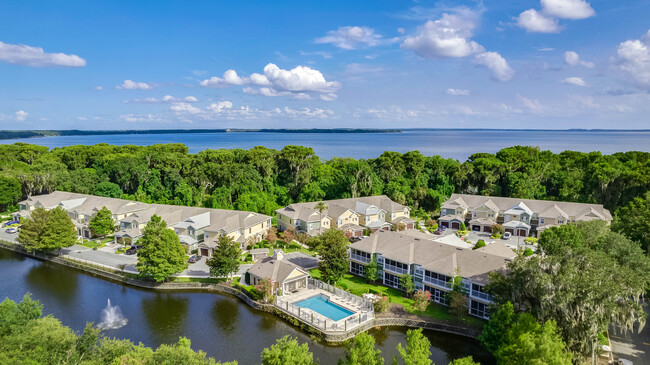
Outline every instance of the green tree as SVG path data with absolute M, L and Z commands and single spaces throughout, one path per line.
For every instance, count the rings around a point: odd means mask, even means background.
M 509 302 L 506 302 L 498 307 L 495 313 L 491 313 L 489 322 L 484 326 L 482 331 L 478 338 L 481 343 L 489 352 L 493 353 L 498 349 L 502 342 L 507 330 L 514 324 L 516 318 L 513 305 Z
M 373 254 L 373 257 L 369 263 L 364 267 L 364 275 L 367 280 L 369 283 L 373 283 L 379 279 L 379 275 L 377 261 L 376 257 Z
M 572 354 L 566 351 L 566 346 L 558 332 L 556 324 L 553 320 L 549 320 L 540 325 L 534 317 L 527 313 L 519 314 L 516 322 L 504 335 L 502 339 L 502 343 L 494 354 L 497 359 L 498 364 L 538 364 L 561 365 L 568 365 L 572 364 Z
M 50 210 L 46 220 L 44 229 L 41 233 L 39 241 L 39 250 L 49 252 L 56 250 L 60 251 L 61 248 L 72 246 L 77 242 L 77 229 L 65 210 L 60 206 Z
M 407 274 L 401 276 L 400 279 L 400 284 L 402 288 L 406 293 L 409 297 L 414 292 L 415 288 L 415 284 L 414 279 L 411 275 L 407 273 Z
M 322 215 L 325 210 L 327 210 L 327 206 L 323 201 L 319 202 L 315 205 L 315 209 L 319 212 L 320 221 L 319 219 L 319 234 L 323 233 L 322 232 Z
M 468 356 L 466 357 L 453 360 L 448 364 L 450 365 L 479 365 L 481 364 L 474 361 L 472 356 Z
M 115 198 L 120 198 L 123 193 L 119 185 L 111 182 L 101 182 L 95 187 L 94 194 L 100 196 Z
M 141 275 L 148 276 L 159 282 L 165 281 L 173 275 L 185 270 L 188 266 L 186 253 L 175 232 L 167 228 L 167 224 L 158 215 L 153 215 L 145 227 L 142 236 L 138 242 L 142 247 L 138 252 L 138 261 L 136 267 Z
M 6 210 L 10 206 L 16 203 L 22 196 L 21 183 L 19 179 L 12 177 L 8 177 L 0 176 L 0 212 Z
M 343 232 L 333 228 L 327 230 L 317 237 L 319 241 L 320 253 L 321 256 L 320 269 L 323 278 L 328 282 L 337 282 L 347 272 L 349 267 L 348 256 L 348 247 L 349 241 Z
M 213 251 L 212 258 L 208 259 L 206 263 L 210 269 L 211 276 L 218 277 L 223 277 L 231 275 L 233 273 L 237 272 L 242 252 L 239 244 L 230 237 L 225 235 L 220 235 L 216 243 L 217 244 Z
M 112 213 L 109 209 L 104 206 L 100 209 L 90 221 L 89 223 L 89 227 L 95 236 L 104 237 L 109 234 L 113 233 L 115 230 L 115 225 L 113 219 Z
M 638 242 L 646 252 L 650 252 L 650 192 L 645 194 L 644 198 L 637 197 L 625 206 L 620 208 L 616 212 L 615 217 L 612 223 L 612 230 L 622 234 L 634 241 Z
M 381 356 L 381 350 L 375 348 L 375 338 L 363 331 L 345 343 L 345 359 L 339 360 L 339 364 L 352 365 L 384 365 L 384 360 Z
M 40 250 L 41 245 L 40 245 L 42 233 L 45 229 L 49 215 L 49 212 L 43 208 L 36 208 L 31 213 L 29 217 L 23 220 L 22 228 L 20 230 L 17 239 L 17 241 L 23 245 L 27 251 L 34 252 L 32 251 Z
M 430 349 L 431 345 L 429 340 L 422 333 L 422 329 L 413 329 L 407 331 L 406 340 L 406 348 L 403 347 L 401 343 L 396 347 L 403 360 L 405 365 L 429 365 L 433 363 L 430 359 L 431 353 Z
M 487 246 L 486 245 L 486 244 L 484 240 L 478 240 L 477 242 L 472 249 L 474 249 L 474 250 L 479 248 Z
M 450 311 L 459 317 L 464 316 L 467 312 L 468 299 L 468 295 L 467 290 L 463 287 L 462 282 L 462 277 L 458 274 L 451 279 L 451 289 L 446 296 L 449 303 Z
M 423 312 L 427 309 L 431 297 L 431 293 L 428 291 L 417 290 L 414 294 L 413 296 L 414 304 L 413 302 L 413 307 L 417 310 Z
M 265 348 L 262 352 L 261 357 L 261 361 L 262 365 L 283 365 L 287 364 L 304 365 L 310 365 L 315 364 L 313 358 L 313 354 L 309 351 L 309 347 L 307 343 L 299 344 L 296 338 L 285 336 L 276 341 L 276 343 L 269 348 Z

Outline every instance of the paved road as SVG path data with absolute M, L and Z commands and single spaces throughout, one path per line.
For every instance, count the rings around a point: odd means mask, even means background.
M 635 333 L 630 332 L 626 334 L 618 333 L 613 329 L 610 330 L 610 338 L 612 342 L 612 349 L 616 358 L 623 359 L 631 361 L 635 364 L 650 364 L 650 326 L 646 325 L 644 329 L 640 333 L 634 332 Z M 645 308 L 646 313 L 650 314 L 649 308 L 647 305 Z

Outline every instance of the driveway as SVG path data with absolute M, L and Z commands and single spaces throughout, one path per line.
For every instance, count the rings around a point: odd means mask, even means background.
M 610 329 L 610 338 L 612 346 L 612 349 L 616 359 L 623 359 L 631 361 L 635 364 L 650 364 L 650 326 L 646 325 L 640 333 L 634 332 L 635 333 L 629 332 L 627 334 L 619 333 L 613 328 Z M 647 304 L 644 308 L 646 313 L 650 314 Z

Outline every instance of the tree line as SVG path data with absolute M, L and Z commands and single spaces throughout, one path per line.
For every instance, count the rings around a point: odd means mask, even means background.
M 600 203 L 613 211 L 650 191 L 650 152 L 629 152 L 604 155 L 598 152 L 585 153 L 568 151 L 557 154 L 534 147 L 518 146 L 505 148 L 496 153 L 476 153 L 463 162 L 436 156 L 424 156 L 418 151 L 403 153 L 387 151 L 372 159 L 334 158 L 326 161 L 319 159 L 309 147 L 287 146 L 280 150 L 266 148 L 205 150 L 191 155 L 182 143 L 146 146 L 80 145 L 50 149 L 42 146 L 16 143 L 0 146 L 0 210 L 6 210 L 23 197 L 59 190 L 159 203 L 254 211 L 269 214 L 279 207 L 295 202 L 315 201 L 383 194 L 398 202 L 425 212 L 436 212 L 443 201 L 453 193 L 463 193 L 593 203 Z
M 43 316 L 43 305 L 26 294 L 21 302 L 17 303 L 7 298 L 0 305 L 0 364 L 48 364 L 57 365 L 66 364 L 91 365 L 102 364 L 208 365 L 223 364 L 213 358 L 207 356 L 205 352 L 192 350 L 190 339 L 181 337 L 176 344 L 163 344 L 155 349 L 124 339 L 110 338 L 101 333 L 100 329 L 89 322 L 81 333 L 75 332 L 51 315 Z M 275 344 L 262 350 L 259 363 L 263 365 L 283 365 L 287 364 L 306 365 L 318 364 L 307 343 L 299 343 L 296 338 L 286 336 L 277 340 Z M 338 364 L 353 365 L 380 365 L 385 363 L 380 350 L 376 349 L 374 337 L 366 333 L 361 333 L 345 343 L 345 354 Z M 398 344 L 397 349 L 400 356 L 393 359 L 393 364 L 422 365 L 432 365 L 429 340 L 422 334 L 422 329 L 408 331 L 405 344 Z M 450 361 L 451 365 L 477 365 L 470 357 Z M 237 365 L 236 360 L 224 364 Z

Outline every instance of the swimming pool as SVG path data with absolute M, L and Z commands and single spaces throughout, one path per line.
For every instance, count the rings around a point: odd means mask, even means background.
M 293 304 L 299 307 L 310 309 L 322 315 L 335 321 L 341 320 L 355 313 L 329 301 L 329 297 L 323 294 L 319 294 L 294 303 Z

